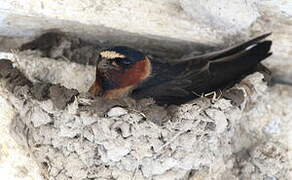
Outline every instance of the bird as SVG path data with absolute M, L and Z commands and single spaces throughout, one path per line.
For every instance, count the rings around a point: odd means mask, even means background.
M 140 50 L 126 46 L 114 46 L 106 48 L 100 50 L 97 59 L 95 80 L 89 90 L 91 96 L 100 96 L 106 99 L 120 99 L 124 97 L 129 97 L 135 99 L 152 98 L 158 105 L 182 104 L 196 98 L 201 94 L 210 92 L 226 88 L 230 83 L 235 82 L 244 76 L 254 71 L 257 66 L 261 65 L 261 61 L 272 55 L 271 48 L 272 40 L 264 40 L 272 33 L 266 33 L 234 46 L 220 50 L 200 55 L 192 55 L 173 61 L 162 62 L 144 53 Z

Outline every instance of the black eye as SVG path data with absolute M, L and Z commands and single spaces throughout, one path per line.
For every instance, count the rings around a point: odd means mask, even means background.
M 130 60 L 126 59 L 122 59 L 121 63 L 125 64 L 126 65 L 130 65 L 132 62 Z
M 127 65 L 131 65 L 132 63 L 129 59 L 125 58 L 116 58 L 115 61 L 117 64 L 127 66 Z
M 97 63 L 101 61 L 101 59 L 102 59 L 100 54 L 99 54 L 96 60 L 97 60 Z

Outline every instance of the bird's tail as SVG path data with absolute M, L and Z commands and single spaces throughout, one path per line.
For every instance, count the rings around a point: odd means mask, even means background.
M 226 83 L 239 78 L 241 76 L 251 72 L 260 62 L 271 55 L 270 49 L 273 41 L 267 40 L 262 41 L 262 38 L 264 38 L 268 35 L 264 35 L 246 42 L 240 45 L 216 55 L 216 58 L 211 59 L 209 68 L 210 72 L 214 79 L 213 86 Z

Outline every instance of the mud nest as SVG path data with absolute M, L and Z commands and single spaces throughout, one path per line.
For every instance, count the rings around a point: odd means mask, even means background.
M 254 138 L 251 131 L 258 131 L 253 125 L 248 131 L 242 127 L 247 123 L 243 121 L 249 110 L 261 103 L 261 98 L 265 95 L 267 87 L 262 74 L 255 73 L 246 77 L 242 81 L 220 95 L 203 96 L 188 103 L 177 106 L 173 105 L 165 107 L 156 105 L 151 99 L 144 99 L 137 101 L 126 99 L 115 101 L 106 101 L 100 98 L 94 100 L 85 92 L 93 81 L 94 67 L 89 65 L 94 57 L 94 53 L 87 56 L 88 62 L 79 64 L 67 60 L 71 59 L 84 49 L 88 52 L 91 46 L 86 48 L 80 44 L 81 40 L 72 40 L 61 37 L 55 41 L 53 46 L 40 49 L 38 44 L 32 44 L 21 47 L 23 51 L 16 54 L 11 54 L 11 60 L 0 60 L 1 93 L 13 106 L 17 113 L 11 124 L 11 132 L 19 144 L 28 150 L 42 168 L 44 177 L 54 179 L 174 179 L 267 179 L 271 178 L 283 179 L 287 176 L 288 170 L 286 148 L 275 142 L 269 142 L 263 137 L 258 137 L 257 141 L 251 145 L 244 146 L 245 139 Z

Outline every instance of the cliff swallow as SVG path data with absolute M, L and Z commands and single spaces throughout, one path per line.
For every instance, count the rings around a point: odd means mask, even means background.
M 129 96 L 135 99 L 147 98 L 151 97 L 159 104 L 180 104 L 195 98 L 202 93 L 206 93 L 223 88 L 229 83 L 239 79 L 244 75 L 251 72 L 263 60 L 272 54 L 270 50 L 272 42 L 264 39 L 271 34 L 268 33 L 232 47 L 218 51 L 202 55 L 183 58 L 178 61 L 164 63 L 151 58 L 140 51 L 126 46 L 118 46 L 105 49 L 100 51 L 96 67 L 96 79 L 89 91 L 94 96 L 102 96 L 108 99 L 118 99 L 127 96 Z

